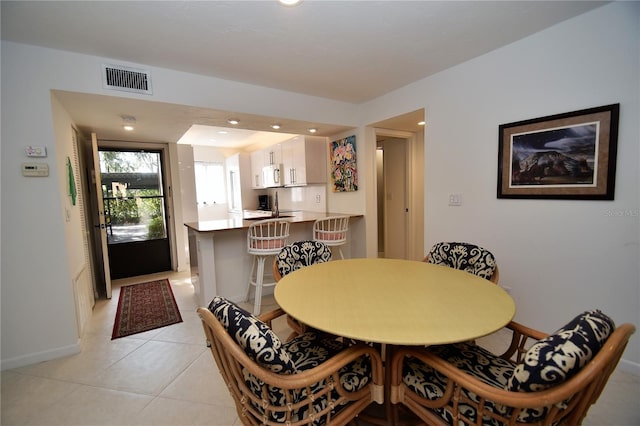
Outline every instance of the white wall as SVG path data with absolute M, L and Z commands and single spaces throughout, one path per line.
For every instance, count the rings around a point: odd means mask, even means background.
M 465 240 L 475 242 L 495 252 L 500 269 L 500 284 L 510 287 L 517 304 L 516 320 L 548 332 L 553 331 L 583 310 L 600 308 L 618 323 L 631 322 L 640 327 L 639 230 L 639 176 L 640 3 L 619 2 L 607 5 L 513 44 L 398 90 L 365 106 L 368 124 L 413 109 L 419 103 L 426 108 L 425 151 L 425 249 L 440 240 Z M 509 200 L 496 198 L 497 173 L 498 125 L 505 123 L 620 102 L 620 112 L 615 201 Z M 640 340 L 636 334 L 625 353 L 626 365 L 640 374 Z M 462 207 L 448 207 L 448 193 L 462 193 Z M 609 212 L 631 214 L 612 218 Z
M 357 122 L 357 107 L 351 104 L 152 67 L 145 67 L 153 73 L 154 95 L 148 96 L 103 90 L 100 75 L 100 64 L 114 60 L 3 41 L 1 47 L 2 124 L 1 133 L 2 252 L 1 265 L 2 298 L 1 305 L 1 369 L 11 368 L 75 352 L 78 347 L 71 282 L 70 260 L 76 256 L 66 248 L 75 241 L 74 232 L 67 232 L 67 226 L 80 226 L 73 216 L 71 223 L 65 222 L 66 185 L 64 164 L 59 162 L 72 152 L 63 134 L 54 130 L 54 118 L 56 128 L 70 128 L 66 111 L 53 113 L 50 90 L 62 90 L 127 97 L 263 115 L 352 126 Z M 22 178 L 19 165 L 26 160 L 23 149 L 27 145 L 44 145 L 49 153 L 50 176 L 46 178 Z M 180 247 L 185 243 L 177 240 Z M 64 108 L 58 104 L 54 108 Z

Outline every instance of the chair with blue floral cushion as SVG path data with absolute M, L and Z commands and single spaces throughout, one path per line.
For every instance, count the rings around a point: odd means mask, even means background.
M 499 279 L 499 272 L 494 255 L 489 251 L 479 246 L 463 242 L 440 242 L 433 245 L 429 252 L 424 259 L 425 262 L 442 265 L 468 272 L 486 279 L 497 284 Z
M 310 331 L 283 344 L 270 327 L 271 321 L 285 313 L 280 309 L 256 317 L 223 297 L 215 297 L 207 308 L 202 307 L 198 310 L 213 357 L 234 401 L 240 421 L 246 425 L 319 425 L 330 424 L 343 425 L 352 420 L 372 402 L 382 403 L 384 398 L 382 361 L 375 349 L 364 346 L 347 347 L 332 337 Z
M 277 282 L 284 276 L 298 269 L 318 263 L 326 262 L 332 260 L 332 252 L 328 245 L 322 242 L 310 240 L 302 240 L 289 244 L 281 249 L 274 259 L 273 268 L 273 276 Z
M 618 363 L 635 328 L 632 324 L 624 324 L 616 328 L 612 320 L 598 310 L 584 312 L 550 336 L 512 321 L 507 327 L 512 333 L 511 344 L 504 354 L 497 355 L 473 343 L 463 343 L 425 348 L 406 347 L 396 350 L 392 362 L 391 403 L 401 403 L 428 424 L 449 425 L 577 425 L 581 424 L 590 406 L 596 402 L 608 379 Z
M 282 248 L 274 259 L 273 266 L 273 276 L 276 282 L 279 282 L 282 277 L 298 269 L 315 264 L 330 261 L 332 258 L 332 252 L 328 245 L 322 242 L 310 240 L 302 240 L 290 244 Z M 290 339 L 307 331 L 306 326 L 298 320 L 287 314 L 287 321 L 289 325 L 293 330 Z

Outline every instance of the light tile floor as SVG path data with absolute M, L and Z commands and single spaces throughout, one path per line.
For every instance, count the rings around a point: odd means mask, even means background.
M 171 273 L 114 281 L 112 300 L 98 300 L 91 320 L 81 344 L 82 350 L 79 354 L 30 366 L 2 371 L 1 376 L 1 425 L 212 425 L 231 426 L 240 424 L 231 399 L 205 343 L 201 324 L 196 312 L 193 290 L 188 273 Z M 169 278 L 183 319 L 182 323 L 111 341 L 111 334 L 121 286 L 165 277 Z M 599 401 L 591 410 L 584 425 L 640 425 L 640 410 L 637 403 L 640 392 L 640 377 L 615 372 Z M 284 338 L 290 333 L 285 321 L 274 325 L 277 334 Z M 262 312 L 275 308 L 273 297 L 264 297 Z M 483 345 L 500 345 L 499 334 L 494 340 L 484 339 Z M 252 305 L 246 303 L 245 308 L 252 309 Z

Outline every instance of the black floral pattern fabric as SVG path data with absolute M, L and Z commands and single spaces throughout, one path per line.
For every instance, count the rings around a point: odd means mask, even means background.
M 457 343 L 459 344 L 433 346 L 428 349 L 458 368 L 486 383 L 500 388 L 504 388 L 514 369 L 514 364 L 497 356 L 481 347 L 471 343 Z M 415 358 L 408 358 L 403 365 L 403 382 L 415 393 L 430 400 L 435 400 L 443 397 L 449 379 Z M 477 416 L 475 408 L 461 401 L 458 409 L 466 416 L 475 422 Z M 434 410 L 449 424 L 455 424 L 452 414 L 446 407 Z M 484 418 L 482 424 L 486 426 L 497 426 L 497 422 L 493 419 Z M 487 401 L 487 409 L 498 413 L 500 408 Z M 478 401 L 477 395 L 465 390 L 466 396 L 474 401 Z
M 428 257 L 428 262 L 430 263 L 443 265 L 468 272 L 488 280 L 493 276 L 496 266 L 495 258 L 491 252 L 481 247 L 471 244 L 460 242 L 441 242 L 434 245 L 429 252 Z
M 531 392 L 543 390 L 557 385 L 573 376 L 593 358 L 603 345 L 615 328 L 615 323 L 598 309 L 582 313 L 556 332 L 532 345 L 518 365 L 499 357 L 474 343 L 462 343 L 429 347 L 428 349 L 451 364 L 478 379 L 494 387 L 510 391 Z M 449 379 L 415 358 L 408 358 L 403 365 L 403 382 L 415 393 L 432 401 L 443 397 Z M 518 414 L 518 422 L 533 423 L 543 418 L 551 407 L 544 407 L 527 409 Z M 502 415 L 509 416 L 510 408 L 487 401 L 485 405 L 489 411 Z M 459 406 L 461 413 L 476 422 L 477 416 L 475 408 L 461 401 Z M 455 424 L 452 414 L 446 407 L 434 410 L 449 424 Z M 483 417 L 482 424 L 486 426 L 501 424 L 494 419 Z M 478 401 L 477 395 L 463 388 L 465 396 L 474 401 Z M 564 408 L 566 403 L 558 403 L 559 408 Z
M 565 381 L 574 375 L 595 356 L 615 328 L 614 321 L 599 310 L 585 311 L 554 333 L 534 344 L 527 352 L 522 361 L 515 369 L 506 389 L 512 391 L 537 391 L 547 389 Z
M 333 336 L 319 332 L 308 332 L 294 338 L 283 344 L 266 324 L 242 308 L 222 297 L 216 296 L 209 305 L 209 310 L 213 313 L 230 335 L 243 349 L 250 358 L 263 367 L 280 374 L 292 374 L 302 372 L 318 366 L 341 351 L 345 346 Z M 361 357 L 339 370 L 339 382 L 347 391 L 355 392 L 361 389 L 371 381 L 372 369 L 369 357 Z M 309 392 L 314 393 L 327 386 L 333 388 L 334 384 L 324 379 L 306 389 L 302 389 L 295 392 L 292 399 L 287 400 L 285 392 L 279 388 L 268 386 L 268 399 L 271 404 L 283 407 L 304 400 Z M 305 405 L 291 414 L 293 421 L 313 416 L 339 396 L 336 390 L 332 390 L 330 395 L 318 398 L 313 403 L 313 413 L 309 412 L 309 406 Z M 263 382 L 244 368 L 243 372 L 245 384 L 259 399 L 265 398 Z M 274 421 L 282 422 L 286 420 L 284 412 L 277 413 L 271 412 L 266 416 Z M 343 406 L 336 406 L 331 409 L 332 414 L 339 411 Z M 255 408 L 264 413 L 264 407 L 254 403 Z M 314 423 L 320 425 L 325 423 L 320 416 Z
M 293 374 L 297 372 L 296 366 L 285 349 L 277 335 L 263 322 L 242 308 L 222 297 L 216 296 L 211 302 L 208 308 L 216 317 L 249 357 L 263 367 L 276 373 L 287 374 Z
M 333 257 L 330 248 L 325 244 L 321 242 L 308 240 L 304 240 L 295 242 L 284 247 L 276 257 L 276 265 L 281 275 L 284 276 L 300 268 L 318 263 L 330 261 Z

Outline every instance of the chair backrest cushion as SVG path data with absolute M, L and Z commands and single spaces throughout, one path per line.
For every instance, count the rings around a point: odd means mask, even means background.
M 557 385 L 567 380 L 574 375 L 594 357 L 614 330 L 615 326 L 614 321 L 599 310 L 592 310 L 580 314 L 559 330 L 531 346 L 520 363 L 515 368 L 512 376 L 507 383 L 506 389 L 510 391 L 530 392 L 543 390 Z
M 496 264 L 495 258 L 492 253 L 485 249 L 476 245 L 462 242 L 441 242 L 435 244 L 429 252 L 427 261 L 434 264 L 438 264 L 465 271 L 489 280 L 493 275 L 495 270 Z
M 265 323 L 232 302 L 217 295 L 210 303 L 208 308 L 221 323 L 229 334 L 251 359 L 264 368 L 276 373 L 285 374 L 293 374 L 297 372 L 296 366 L 285 349 L 277 336 Z
M 281 275 L 284 276 L 300 268 L 318 263 L 330 261 L 332 257 L 331 251 L 327 245 L 321 242 L 308 240 L 294 242 L 282 248 L 276 257 L 276 265 Z

